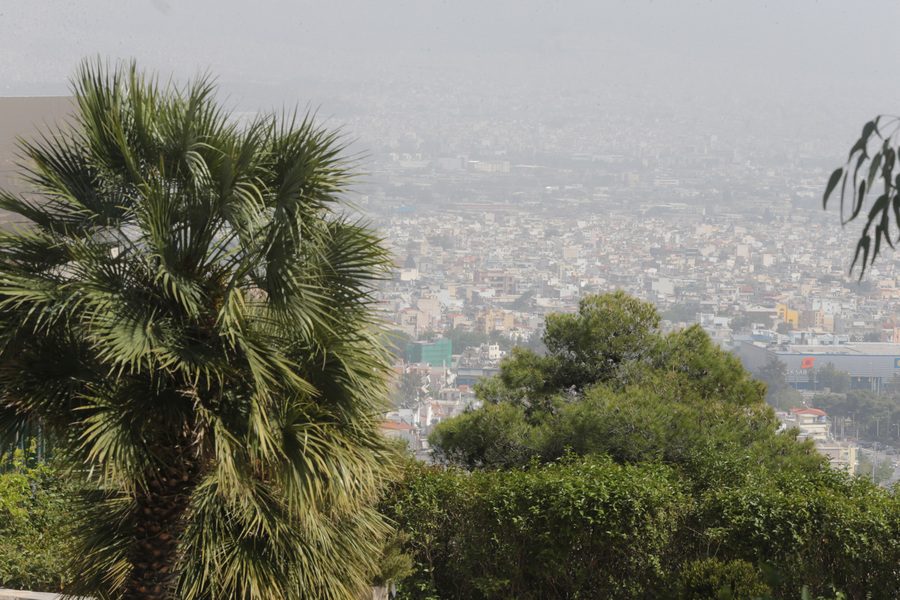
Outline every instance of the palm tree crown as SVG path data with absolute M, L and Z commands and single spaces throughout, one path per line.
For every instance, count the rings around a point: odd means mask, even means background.
M 128 65 L 84 64 L 73 79 L 75 114 L 68 126 L 21 146 L 27 195 L 0 192 L 0 206 L 28 220 L 0 233 L 0 431 L 11 431 L 29 419 L 52 431 L 68 458 L 96 483 L 84 510 L 83 546 L 71 592 L 103 598 L 348 598 L 360 587 L 387 525 L 370 506 L 393 456 L 377 429 L 386 373 L 379 328 L 370 311 L 372 285 L 389 267 L 388 255 L 366 225 L 345 216 L 341 199 L 352 174 L 337 135 L 317 128 L 309 115 L 263 116 L 241 127 L 214 100 L 215 87 L 203 76 L 184 86 L 166 85 Z

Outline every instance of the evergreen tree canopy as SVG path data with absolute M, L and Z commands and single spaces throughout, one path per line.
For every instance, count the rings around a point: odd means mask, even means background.
M 765 404 L 766 385 L 752 378 L 735 356 L 718 348 L 698 325 L 664 335 L 657 329 L 661 319 L 653 305 L 619 292 L 583 298 L 577 313 L 548 316 L 544 340 L 549 351 L 545 357 L 518 348 L 501 365 L 500 374 L 476 387 L 485 406 L 439 424 L 430 438 L 438 458 L 473 468 L 507 468 L 520 466 L 532 460 L 553 461 L 572 451 L 579 455 L 607 454 L 620 462 L 663 460 L 670 463 L 699 465 L 714 462 L 726 453 L 752 457 L 757 463 L 775 466 L 790 461 L 808 468 L 817 468 L 823 459 L 811 451 L 811 443 L 798 443 L 791 432 L 779 432 L 779 423 L 770 407 Z

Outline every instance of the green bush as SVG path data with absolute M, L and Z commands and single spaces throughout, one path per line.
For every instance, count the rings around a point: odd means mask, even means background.
M 692 561 L 685 565 L 679 578 L 679 600 L 719 600 L 723 597 L 722 590 L 729 590 L 724 596 L 732 600 L 749 600 L 766 595 L 770 591 L 767 585 L 762 581 L 758 567 L 745 560 L 722 561 L 714 558 Z
M 568 458 L 559 462 L 497 472 L 472 472 L 411 464 L 402 479 L 389 489 L 381 507 L 410 538 L 403 549 L 414 558 L 413 573 L 400 585 L 402 599 L 483 599 L 604 598 L 628 599 L 715 598 L 725 584 L 732 586 L 733 598 L 799 598 L 805 586 L 808 598 L 839 598 L 877 600 L 900 599 L 900 580 L 896 576 L 900 558 L 900 497 L 867 481 L 832 470 L 778 472 L 738 459 L 709 460 L 693 471 L 656 463 L 619 464 L 607 457 Z M 780 574 L 777 580 L 761 579 L 755 566 L 762 560 Z
M 850 599 L 891 600 L 900 597 L 900 582 L 896 575 L 900 557 L 900 497 L 878 487 L 865 478 L 854 478 L 828 468 L 818 473 L 751 471 L 742 483 L 705 491 L 697 501 L 698 511 L 692 528 L 703 530 L 702 542 L 717 550 L 717 556 L 752 561 L 765 560 L 781 573 L 781 583 L 773 589 L 773 595 L 787 598 L 794 597 L 803 586 L 808 586 L 813 597 L 833 594 L 834 589 L 843 590 Z
M 384 501 L 383 508 L 411 538 L 408 547 L 415 559 L 415 572 L 400 585 L 402 598 L 542 599 L 565 598 L 636 598 L 671 597 L 660 593 L 669 588 L 665 580 L 671 568 L 666 559 L 680 543 L 676 536 L 680 520 L 691 506 L 673 469 L 657 464 L 619 465 L 604 456 L 494 473 L 473 472 L 412 465 Z
M 25 589 L 57 593 L 68 579 L 67 562 L 71 555 L 68 528 L 70 523 L 71 507 L 68 486 L 60 470 L 51 464 L 35 463 L 31 454 L 19 450 L 9 455 L 0 456 L 0 588 Z

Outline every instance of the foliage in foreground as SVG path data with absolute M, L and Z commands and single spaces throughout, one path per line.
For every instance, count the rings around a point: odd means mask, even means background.
M 722 459 L 702 486 L 678 468 L 651 462 L 623 466 L 606 457 L 569 458 L 560 462 L 498 472 L 472 472 L 413 464 L 385 498 L 383 507 L 410 537 L 407 547 L 414 557 L 415 573 L 400 584 L 402 599 L 497 599 L 612 598 L 623 599 L 718 598 L 696 594 L 731 582 L 735 599 L 770 594 L 776 598 L 799 598 L 805 585 L 813 596 L 833 597 L 836 589 L 852 599 L 888 600 L 900 596 L 897 566 L 900 562 L 900 500 L 892 493 L 828 469 L 812 473 L 795 470 L 774 474 L 741 458 Z M 764 578 L 756 567 L 762 561 L 780 573 L 778 580 Z
M 0 192 L 0 205 L 27 223 L 0 232 L 0 437 L 35 421 L 54 437 L 76 473 L 89 475 L 93 486 L 72 536 L 77 546 L 69 593 L 100 598 L 343 598 L 354 595 L 371 575 L 390 525 L 372 508 L 385 477 L 392 471 L 394 451 L 377 429 L 385 403 L 387 366 L 378 324 L 370 311 L 374 282 L 387 274 L 390 259 L 374 232 L 347 215 L 344 191 L 353 177 L 337 134 L 318 129 L 311 116 L 263 115 L 243 126 L 216 103 L 215 88 L 206 77 L 180 86 L 140 73 L 134 65 L 85 63 L 72 82 L 75 112 L 68 125 L 20 147 L 28 195 Z
M 616 465 L 608 459 L 600 459 L 497 473 L 472 473 L 413 465 L 384 501 L 385 509 L 409 535 L 417 572 L 401 583 L 406 598 L 562 598 L 577 592 L 584 597 L 641 598 L 660 585 L 666 572 L 665 550 L 676 542 L 675 533 L 689 503 L 672 469 L 660 466 L 633 467 Z
M 519 350 L 501 364 L 501 374 L 476 389 L 485 406 L 439 424 L 430 439 L 440 461 L 473 471 L 412 468 L 385 506 L 409 535 L 418 570 L 403 587 L 406 598 L 677 598 L 714 597 L 726 584 L 733 598 L 751 598 L 758 595 L 794 598 L 808 585 L 806 594 L 823 595 L 841 589 L 851 598 L 894 599 L 900 592 L 895 569 L 900 560 L 900 503 L 895 495 L 826 467 L 810 442 L 797 442 L 796 432 L 784 431 L 765 401 L 766 385 L 751 378 L 736 357 L 719 349 L 698 326 L 664 335 L 659 330 L 660 317 L 653 306 L 619 292 L 582 298 L 578 313 L 547 316 L 545 357 Z M 761 578 L 753 567 L 764 561 L 781 574 L 780 580 Z
M 722 595 L 728 596 L 730 600 L 751 600 L 769 594 L 771 590 L 763 580 L 758 565 L 739 559 L 726 562 L 715 558 L 709 558 L 702 560 L 692 561 L 685 564 L 679 576 L 677 600 L 709 600 L 718 598 Z
M 900 224 L 900 153 L 895 146 L 900 128 L 900 118 L 880 115 L 864 125 L 859 138 L 850 149 L 845 165 L 835 170 L 829 178 L 823 198 L 823 208 L 827 208 L 827 204 L 833 193 L 839 189 L 841 222 L 845 225 L 862 215 L 865 222 L 856 246 L 854 258 L 850 268 L 851 272 L 856 265 L 860 265 L 860 280 L 865 273 L 866 268 L 874 263 L 884 243 L 893 248 L 896 240 L 896 231 Z
M 72 552 L 70 532 L 71 487 L 59 469 L 48 463 L 36 464 L 26 452 L 18 450 L 9 455 L 0 456 L 0 588 L 21 589 L 58 593 L 69 578 L 67 561 Z

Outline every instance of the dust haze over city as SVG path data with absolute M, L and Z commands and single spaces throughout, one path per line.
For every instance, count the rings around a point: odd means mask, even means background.
M 404 598 L 711 598 L 832 598 L 893 600 L 900 589 L 900 254 L 884 243 L 876 261 L 856 260 L 866 217 L 894 241 L 900 226 L 900 117 L 886 118 L 866 145 L 876 116 L 900 114 L 897 29 L 900 3 L 868 0 L 689 1 L 685 0 L 269 0 L 5 0 L 0 7 L 0 487 L 0 554 L 0 587 L 100 598 Z M 860 152 L 865 187 L 847 186 L 850 201 L 822 199 Z M 54 489 L 56 452 L 66 458 L 58 483 L 78 490 L 73 510 Z M 175 86 L 158 88 L 128 71 L 130 64 Z M 841 211 L 867 191 L 858 220 Z M 340 132 L 342 155 L 333 151 L 331 132 Z
M 573 306 L 586 294 L 620 289 L 656 304 L 676 326 L 703 318 L 718 343 L 734 347 L 733 331 L 710 318 L 767 312 L 775 320 L 759 319 L 776 336 L 775 307 L 828 316 L 792 324 L 797 331 L 813 324 L 823 339 L 886 341 L 892 310 L 887 302 L 900 288 L 894 257 L 886 252 L 860 285 L 848 271 L 859 229 L 855 223 L 842 230 L 837 210 L 821 211 L 827 174 L 842 164 L 863 123 L 879 114 L 896 114 L 900 85 L 893 72 L 898 6 L 891 3 L 794 0 L 774 3 L 665 2 L 398 1 L 268 2 L 141 0 L 129 3 L 90 1 L 9 3 L 0 9 L 0 90 L 5 96 L 66 95 L 68 78 L 84 58 L 135 59 L 138 65 L 182 81 L 204 71 L 215 75 L 225 104 L 240 114 L 283 107 L 312 108 L 326 125 L 341 127 L 365 172 L 354 199 L 396 252 L 399 274 L 384 290 L 385 319 L 414 339 L 458 327 L 504 332 L 520 343 L 540 330 L 543 314 Z M 515 313 L 507 325 L 497 315 Z

